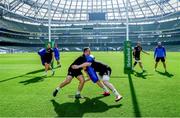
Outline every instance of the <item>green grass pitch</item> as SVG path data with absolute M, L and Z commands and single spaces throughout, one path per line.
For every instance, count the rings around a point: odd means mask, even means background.
M 180 117 L 180 52 L 167 52 L 167 69 L 170 74 L 164 74 L 164 70 L 161 63 L 159 63 L 158 72 L 154 72 L 154 63 L 152 51 L 149 55 L 142 54 L 142 60 L 147 73 L 142 74 L 138 64 L 136 68 L 137 73 L 129 75 L 123 74 L 123 52 L 91 52 L 97 59 L 111 66 L 112 70 L 112 76 L 110 80 L 118 90 L 125 97 L 119 102 L 115 102 L 113 93 L 107 97 L 101 97 L 102 90 L 95 84 L 90 81 L 86 83 L 82 92 L 83 96 L 88 97 L 85 99 L 76 100 L 70 96 L 74 95 L 77 89 L 78 82 L 76 78 L 58 94 L 56 98 L 52 98 L 52 93 L 56 86 L 65 79 L 67 73 L 67 69 L 74 59 L 82 53 L 79 52 L 63 52 L 61 55 L 62 68 L 57 68 L 54 78 L 50 76 L 50 72 L 48 78 L 43 78 L 43 67 L 41 64 L 39 56 L 35 53 L 15 54 L 4 54 L 0 55 L 0 117 L 54 117 L 58 116 L 95 117 L 132 117 L 136 116 L 151 117 L 173 117 L 177 116 Z

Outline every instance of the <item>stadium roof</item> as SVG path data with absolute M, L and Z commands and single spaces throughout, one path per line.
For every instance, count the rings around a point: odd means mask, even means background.
M 124 22 L 126 18 L 126 10 L 125 12 L 126 7 L 125 6 L 126 0 L 50 0 L 51 6 L 51 13 L 52 21 L 53 23 L 72 22 L 82 21 L 87 22 L 94 21 L 98 22 L 100 20 L 98 19 L 92 19 L 97 16 L 101 16 L 100 21 L 101 22 L 114 22 L 112 21 Z M 129 17 L 130 21 L 138 22 L 139 21 L 157 20 L 158 18 L 169 17 L 167 16 L 173 17 L 171 16 L 179 17 L 180 15 L 180 0 L 129 0 Z M 5 17 L 12 17 L 16 19 L 23 20 L 34 20 L 34 21 L 47 23 L 48 15 L 48 0 L 0 0 L 0 4 L 1 14 Z M 89 17 L 92 16 L 92 18 Z

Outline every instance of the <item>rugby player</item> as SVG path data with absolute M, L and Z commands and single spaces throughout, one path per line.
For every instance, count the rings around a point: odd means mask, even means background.
M 73 65 L 73 68 L 76 69 L 82 68 L 84 67 L 91 66 L 98 74 L 99 79 L 102 80 L 103 84 L 107 87 L 113 92 L 115 96 L 115 100 L 116 102 L 122 99 L 123 98 L 116 89 L 113 84 L 109 82 L 110 76 L 112 71 L 110 67 L 107 65 L 97 61 L 95 61 L 91 63 L 90 62 L 86 62 L 80 65 Z M 87 81 L 91 79 L 89 77 L 89 79 Z
M 141 58 L 140 55 L 141 57 L 141 52 L 142 52 L 149 55 L 149 53 L 144 51 L 141 46 L 141 43 L 139 42 L 136 43 L 138 44 L 134 47 L 133 52 L 134 63 L 132 69 L 133 71 L 134 69 L 134 68 L 138 62 L 139 64 L 139 65 L 143 72 L 145 72 L 144 68 L 142 64 Z
M 52 72 L 52 76 L 53 76 L 55 72 L 53 68 L 51 66 L 52 61 L 53 63 L 54 56 L 53 49 L 52 51 L 50 43 L 48 43 L 46 51 L 44 57 L 43 55 L 45 69 L 45 75 L 44 73 L 45 77 L 47 74 L 47 72 L 50 68 Z
M 84 48 L 83 51 L 83 55 L 82 55 L 75 60 L 70 66 L 68 69 L 68 73 L 66 78 L 63 82 L 58 85 L 58 87 L 54 90 L 53 94 L 54 98 L 57 94 L 59 90 L 60 92 L 62 88 L 67 85 L 70 84 L 70 83 L 75 76 L 79 81 L 78 89 L 75 95 L 75 98 L 81 98 L 81 92 L 83 88 L 85 80 L 81 71 L 82 69 L 83 68 L 74 69 L 73 70 L 72 65 L 80 65 L 84 63 L 85 61 L 86 63 L 86 57 L 84 56 L 90 55 L 90 48 Z M 109 92 L 106 87 L 101 84 L 100 82 L 97 82 L 100 87 L 104 90 L 104 92 L 108 93 Z M 106 97 L 106 94 L 105 95 Z
M 164 47 L 165 46 L 162 46 L 161 42 L 158 42 L 158 46 L 156 47 L 154 52 L 155 64 L 155 72 L 159 61 L 160 61 L 160 59 L 163 64 L 163 66 L 165 70 L 165 73 L 166 71 L 167 73 L 165 60 L 166 56 L 166 51 Z

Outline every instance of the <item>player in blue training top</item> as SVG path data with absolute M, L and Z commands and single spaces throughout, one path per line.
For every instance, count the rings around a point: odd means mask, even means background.
M 154 54 L 155 62 L 156 60 L 155 67 L 155 72 L 159 61 L 160 59 L 163 64 L 165 71 L 165 73 L 166 71 L 167 73 L 165 60 L 166 56 L 166 51 L 164 47 L 164 46 L 161 45 L 161 42 L 158 42 L 158 46 L 155 48 Z
M 61 67 L 60 60 L 60 53 L 58 47 L 58 45 L 56 43 L 55 46 L 53 50 L 54 52 L 54 56 L 57 62 L 57 66 Z

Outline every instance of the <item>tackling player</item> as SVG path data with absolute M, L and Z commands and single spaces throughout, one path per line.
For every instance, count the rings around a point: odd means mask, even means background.
M 78 89 L 76 93 L 75 98 L 81 98 L 81 94 L 80 94 L 83 88 L 85 80 L 84 79 L 82 72 L 81 73 L 82 68 L 74 69 L 73 70 L 72 65 L 80 65 L 84 63 L 85 61 L 86 63 L 86 57 L 84 56 L 90 55 L 90 48 L 84 48 L 83 53 L 83 55 L 82 55 L 75 60 L 70 66 L 68 70 L 68 73 L 66 78 L 63 82 L 59 84 L 57 88 L 54 90 L 53 94 L 54 98 L 57 94 L 59 90 L 60 92 L 62 88 L 70 83 L 75 76 L 79 81 Z M 100 87 L 106 92 L 108 92 L 107 88 L 106 88 L 99 82 L 97 82 Z
M 116 102 L 122 99 L 123 98 L 122 95 L 119 94 L 119 93 L 113 85 L 113 84 L 109 82 L 110 77 L 112 69 L 111 71 L 111 68 L 107 65 L 97 61 L 95 61 L 91 63 L 90 62 L 86 62 L 80 65 L 73 65 L 73 68 L 76 69 L 84 67 L 91 66 L 98 74 L 99 79 L 102 80 L 103 84 L 111 90 L 114 94 L 116 98 L 115 99 Z

